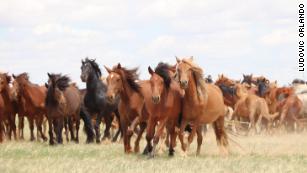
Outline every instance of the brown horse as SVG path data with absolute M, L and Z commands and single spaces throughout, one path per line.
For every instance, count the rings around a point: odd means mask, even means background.
M 54 145 L 53 136 L 53 126 L 56 133 L 57 141 L 59 143 L 63 143 L 62 135 L 62 131 L 65 119 L 67 119 L 72 140 L 79 142 L 78 135 L 80 120 L 79 113 L 80 115 L 81 97 L 78 88 L 73 84 L 69 84 L 70 80 L 67 76 L 57 75 L 48 73 L 49 81 L 46 102 L 47 115 L 49 127 L 50 145 Z M 75 138 L 73 127 L 73 122 L 76 121 L 76 136 Z
M 5 121 L 9 122 L 8 123 L 7 129 L 8 131 L 7 133 L 10 140 L 11 136 L 12 132 L 14 135 L 15 141 L 17 138 L 16 132 L 15 117 L 16 113 L 15 115 L 14 106 L 11 97 L 10 98 L 11 92 L 9 84 L 11 80 L 11 77 L 6 73 L 0 73 L 0 142 L 4 141 L 3 140 L 3 132 Z
M 21 117 L 25 116 L 28 118 L 29 122 L 31 138 L 30 138 L 32 142 L 35 139 L 33 129 L 34 131 L 34 120 L 35 120 L 37 128 L 37 130 L 40 134 L 43 140 L 46 141 L 47 139 L 43 132 L 42 131 L 42 124 L 44 119 L 44 115 L 46 115 L 45 102 L 46 95 L 46 91 L 47 91 L 45 86 L 41 86 L 34 84 L 29 81 L 29 77 L 27 73 L 23 73 L 17 76 L 13 75 L 14 80 L 12 90 L 13 88 L 13 94 L 14 98 L 17 103 L 18 107 L 18 113 Z M 18 125 L 21 126 L 21 124 Z
M 182 97 L 183 95 L 179 85 L 175 80 L 171 78 L 171 66 L 167 64 L 163 63 L 159 63 L 154 72 L 149 66 L 148 70 L 150 74 L 151 95 L 150 99 L 145 97 L 145 100 L 151 100 L 151 102 L 146 101 L 146 106 L 149 115 L 146 139 L 148 144 L 148 151 L 151 152 L 151 156 L 154 156 L 156 152 L 156 147 L 162 134 L 165 127 L 166 127 L 171 140 L 169 147 L 169 154 L 171 157 L 174 153 L 174 148 L 176 144 L 176 137 L 177 135 L 175 129 L 176 126 L 179 126 L 178 121 L 181 112 L 182 102 Z M 151 141 L 153 138 L 153 146 L 152 148 Z M 156 134 L 155 131 L 156 125 L 157 127 Z
M 116 98 L 120 97 L 119 107 L 120 121 L 120 127 L 121 125 L 124 141 L 124 149 L 125 153 L 131 153 L 131 148 L 130 141 L 133 133 L 134 127 L 138 124 L 140 124 L 140 130 L 136 139 L 134 148 L 134 152 L 139 152 L 139 143 L 142 135 L 146 127 L 146 122 L 147 118 L 146 111 L 144 105 L 144 94 L 149 93 L 149 89 L 145 89 L 150 87 L 149 82 L 141 82 L 137 83 L 136 80 L 138 81 L 137 68 L 128 70 L 119 64 L 111 69 L 105 66 L 105 67 L 109 74 L 107 78 L 108 89 L 106 95 L 109 102 L 112 103 L 116 100 Z
M 226 111 L 221 90 L 215 85 L 206 83 L 203 78 L 203 72 L 201 68 L 196 65 L 193 61 L 193 57 L 188 58 L 181 60 L 177 58 L 177 73 L 176 77 L 180 83 L 180 87 L 185 90 L 185 94 L 183 100 L 183 114 L 180 129 L 179 139 L 183 144 L 183 133 L 186 126 L 189 122 L 193 125 L 192 127 L 192 131 L 188 138 L 188 146 L 182 145 L 182 148 L 185 152 L 191 143 L 196 133 L 197 133 L 197 144 L 198 142 L 197 150 L 197 154 L 201 153 L 200 152 L 200 148 L 202 143 L 202 132 L 201 127 L 202 124 L 213 123 L 213 126 L 219 148 L 222 153 L 227 154 L 228 152 L 227 145 L 228 147 L 228 138 L 224 126 L 224 118 Z

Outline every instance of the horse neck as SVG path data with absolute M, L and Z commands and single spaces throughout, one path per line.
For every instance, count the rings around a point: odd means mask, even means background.
M 96 90 L 98 86 L 98 82 L 101 82 L 102 85 L 102 83 L 99 78 L 95 73 L 91 73 L 91 76 L 90 74 L 89 78 L 86 83 L 87 92 L 95 91 Z
M 38 86 L 36 86 L 30 82 L 26 84 L 23 90 L 23 96 L 25 100 L 25 101 L 30 104 L 26 104 L 28 105 L 32 105 L 36 107 L 40 107 L 43 102 L 44 98 L 40 98 L 40 97 L 38 94 L 36 97 L 33 95 L 35 91 L 35 90 L 39 90 Z
M 185 96 L 184 96 L 186 101 L 193 103 L 195 103 L 199 102 L 197 90 L 197 85 L 192 74 L 191 73 L 189 77 L 188 88 L 186 90 Z
M 120 94 L 121 97 L 124 102 L 129 102 L 130 99 L 133 94 L 137 92 L 133 90 L 125 80 L 123 80 L 123 89 Z

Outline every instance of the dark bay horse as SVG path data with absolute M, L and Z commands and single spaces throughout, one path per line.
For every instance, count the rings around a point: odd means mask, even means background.
M 230 106 L 233 110 L 236 103 L 240 98 L 237 96 L 236 91 L 236 86 L 235 88 L 236 83 L 235 81 L 228 78 L 222 74 L 223 75 L 219 75 L 219 77 L 217 81 L 215 83 L 221 90 L 223 94 L 224 100 L 225 105 Z
M 77 142 L 79 141 L 78 135 L 80 122 L 80 118 L 79 118 L 81 103 L 81 98 L 79 90 L 74 84 L 70 84 L 70 80 L 67 76 L 63 76 L 58 74 L 48 74 L 49 80 L 48 85 L 48 89 L 47 93 L 46 102 L 47 115 L 49 127 L 49 141 L 50 145 L 54 145 L 53 136 L 53 128 L 56 134 L 57 143 L 62 144 L 63 142 L 62 135 L 62 131 L 65 119 L 69 120 L 68 121 L 69 130 L 71 135 L 71 139 Z M 73 122 L 76 122 L 76 137 L 74 134 L 73 126 Z
M 29 122 L 30 129 L 31 135 L 31 142 L 35 139 L 33 131 L 34 129 L 34 120 L 35 120 L 37 128 L 37 130 L 40 134 L 43 140 L 46 141 L 47 139 L 45 135 L 42 130 L 42 125 L 46 111 L 45 106 L 46 92 L 47 90 L 45 86 L 41 86 L 34 84 L 29 81 L 29 77 L 27 73 L 23 73 L 19 75 L 16 75 L 18 76 L 13 75 L 14 80 L 13 83 L 13 94 L 18 106 L 18 113 L 21 117 L 25 116 L 28 118 Z
M 213 126 L 217 141 L 217 143 L 220 149 L 221 153 L 226 154 L 228 153 L 228 138 L 224 126 L 224 117 L 226 113 L 226 108 L 224 104 L 223 97 L 221 90 L 215 85 L 206 83 L 203 78 L 203 72 L 201 68 L 196 65 L 193 61 L 193 57 L 185 58 L 181 60 L 176 57 L 177 61 L 177 73 L 176 77 L 180 84 L 180 87 L 185 90 L 185 94 L 183 100 L 183 113 L 179 136 L 180 141 L 183 143 L 183 133 L 186 126 L 189 122 L 193 124 L 192 131 L 188 138 L 188 146 L 183 145 L 182 148 L 185 152 L 189 146 L 192 142 L 195 135 L 197 132 L 197 154 L 201 153 L 200 152 L 200 148 L 202 143 L 202 133 L 201 126 L 202 124 L 213 123 Z
M 17 138 L 16 132 L 15 117 L 16 113 L 15 115 L 14 106 L 11 97 L 11 92 L 9 84 L 11 81 L 11 76 L 10 76 L 6 73 L 0 73 L 0 142 L 4 141 L 3 140 L 3 133 L 5 121 L 9 122 L 8 123 L 8 126 L 7 133 L 10 140 L 12 132 L 14 135 L 15 141 Z
M 107 78 L 108 89 L 107 94 L 108 101 L 113 104 L 120 97 L 119 105 L 120 123 L 123 134 L 124 142 L 124 149 L 125 153 L 130 153 L 132 149 L 131 148 L 130 142 L 135 126 L 139 124 L 140 128 L 134 147 L 134 152 L 139 152 L 139 144 L 142 134 L 146 128 L 147 112 L 144 106 L 144 95 L 149 93 L 149 81 L 144 81 L 137 83 L 136 80 L 138 81 L 137 68 L 128 70 L 119 64 L 112 69 L 105 67 L 109 74 Z
M 114 112 L 119 119 L 118 106 L 119 99 L 116 99 L 113 103 L 109 103 L 106 98 L 107 86 L 100 80 L 101 76 L 101 71 L 98 64 L 93 60 L 86 58 L 84 62 L 82 59 L 81 74 L 81 80 L 86 83 L 86 92 L 84 98 L 84 105 L 81 111 L 81 118 L 83 118 L 87 127 L 88 142 L 92 142 L 93 135 L 91 131 L 91 122 L 89 117 L 94 116 L 92 115 L 97 115 L 95 126 L 96 142 L 99 143 L 100 141 L 100 125 L 103 117 L 105 121 L 106 125 L 103 138 L 101 139 L 103 140 L 111 137 L 110 133 L 110 129 L 112 124 L 113 118 L 112 113 Z
M 181 113 L 182 109 L 182 104 L 183 92 L 180 87 L 178 83 L 171 77 L 171 66 L 167 64 L 163 63 L 159 63 L 157 67 L 153 70 L 148 66 L 148 70 L 151 76 L 150 78 L 151 92 L 150 98 L 144 98 L 152 101 L 150 102 L 146 102 L 146 106 L 149 115 L 146 139 L 149 147 L 148 148 L 149 152 L 151 152 L 151 156 L 155 155 L 157 145 L 165 127 L 166 127 L 171 140 L 169 147 L 169 154 L 171 157 L 174 153 L 174 148 L 176 144 L 176 138 L 177 134 L 174 127 L 179 126 L 179 117 Z M 153 138 L 153 148 L 151 145 L 151 141 Z M 158 128 L 155 130 L 156 126 Z

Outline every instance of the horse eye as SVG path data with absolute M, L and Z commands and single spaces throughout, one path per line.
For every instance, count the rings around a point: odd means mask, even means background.
M 119 79 L 115 80 L 118 82 L 121 80 Z

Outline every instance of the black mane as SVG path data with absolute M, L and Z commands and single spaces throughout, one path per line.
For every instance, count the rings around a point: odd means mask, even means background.
M 138 68 L 128 69 L 124 67 L 118 68 L 117 67 L 117 66 L 113 68 L 113 71 L 121 75 L 123 75 L 125 76 L 127 82 L 131 88 L 135 91 L 139 93 L 140 91 L 140 85 L 135 81 L 139 79 L 139 76 L 137 72 L 138 70 Z M 123 74 L 121 72 L 119 71 L 123 71 Z
M 98 64 L 95 62 L 95 59 L 90 59 L 86 58 L 85 61 L 85 63 L 90 63 L 98 77 L 100 78 L 102 74 Z
M 54 97 L 54 91 L 56 87 L 63 91 L 68 87 L 71 80 L 70 79 L 70 78 L 65 75 L 63 76 L 60 74 L 50 74 L 49 77 L 48 81 L 48 85 L 47 96 L 45 102 L 47 106 L 56 105 L 58 104 L 57 100 Z
M 156 68 L 155 69 L 155 73 L 156 73 L 163 78 L 164 82 L 165 85 L 168 90 L 169 86 L 170 88 L 171 78 L 169 74 L 169 70 L 171 66 L 170 65 L 166 63 L 160 62 Z

